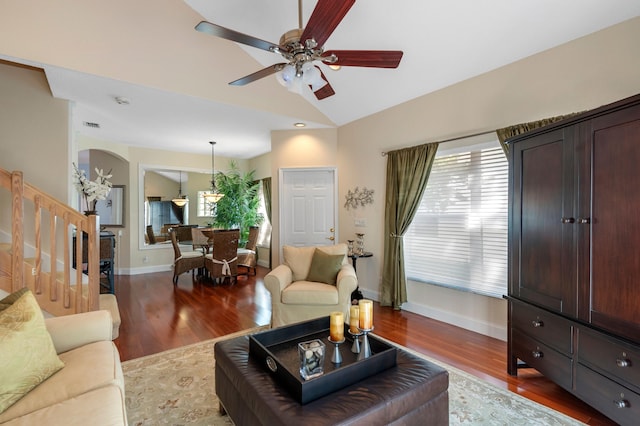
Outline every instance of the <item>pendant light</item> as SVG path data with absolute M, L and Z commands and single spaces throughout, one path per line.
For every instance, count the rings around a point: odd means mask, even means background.
M 188 202 L 188 198 L 186 195 L 182 195 L 181 188 L 181 172 L 180 170 L 179 181 L 179 193 L 177 197 L 173 199 L 172 200 L 172 201 L 176 206 L 181 207 L 185 206 Z
M 215 165 L 214 147 L 217 142 L 211 140 L 210 142 L 212 149 L 211 160 L 212 158 L 211 182 L 211 190 L 203 195 L 207 202 L 213 203 L 217 203 L 220 199 L 224 197 L 224 194 L 219 193 L 216 187 L 215 180 Z

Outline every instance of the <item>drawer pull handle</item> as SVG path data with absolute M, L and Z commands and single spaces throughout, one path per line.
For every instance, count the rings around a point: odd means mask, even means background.
M 615 408 L 628 408 L 630 405 L 628 401 L 624 400 L 618 400 L 614 401 Z
M 589 224 L 590 222 L 590 218 L 579 218 L 578 220 L 578 224 Z
M 561 219 L 561 223 L 564 224 L 571 224 L 575 222 L 575 219 L 572 217 L 564 217 Z
M 532 351 L 532 354 L 534 358 L 543 358 L 543 352 L 541 351 Z
M 623 368 L 632 366 L 631 365 L 631 361 L 627 359 L 616 359 L 616 364 L 617 366 Z
M 543 321 L 539 320 L 533 320 L 532 323 L 533 327 L 537 328 L 539 327 L 543 327 L 544 324 Z

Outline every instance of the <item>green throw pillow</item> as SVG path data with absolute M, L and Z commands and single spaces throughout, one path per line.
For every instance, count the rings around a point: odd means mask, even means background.
M 1 300 L 0 301 L 0 311 L 2 311 L 8 308 L 9 307 L 24 294 L 28 291 L 30 291 L 25 287 L 21 289 L 11 294 L 10 294 Z
M 307 281 L 321 282 L 327 284 L 336 285 L 337 275 L 342 266 L 344 259 L 344 254 L 334 255 L 328 254 L 320 249 L 316 248 L 313 255 L 309 272 L 307 277 Z
M 41 310 L 34 296 L 30 291 L 26 291 L 8 307 L 0 312 L 0 378 L 0 414 L 25 395 L 32 389 L 63 367 L 64 365 L 58 357 L 49 333 L 46 328 Z

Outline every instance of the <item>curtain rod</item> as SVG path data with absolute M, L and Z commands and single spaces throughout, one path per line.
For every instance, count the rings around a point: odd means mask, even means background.
M 497 131 L 493 130 L 491 131 L 479 132 L 477 133 L 466 135 L 448 139 L 442 141 L 438 141 L 438 143 L 445 143 L 460 140 L 462 139 L 474 137 L 486 135 L 493 133 L 497 133 L 495 132 Z M 387 151 L 383 151 L 381 154 L 383 157 L 387 155 Z M 431 143 L 429 142 L 424 142 L 427 143 Z M 398 148 L 401 149 L 403 148 Z

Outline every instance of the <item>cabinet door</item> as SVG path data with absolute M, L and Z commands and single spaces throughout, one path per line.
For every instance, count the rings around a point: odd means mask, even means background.
M 557 312 L 576 315 L 575 245 L 573 232 L 575 219 L 573 190 L 575 183 L 573 159 L 574 131 L 573 126 L 537 135 L 517 143 L 512 148 L 511 166 L 510 253 L 510 294 Z
M 580 317 L 599 327 L 640 342 L 640 105 L 626 109 L 591 120 L 588 137 L 591 162 L 591 211 L 589 216 L 591 269 L 589 286 L 589 276 L 580 277 Z

